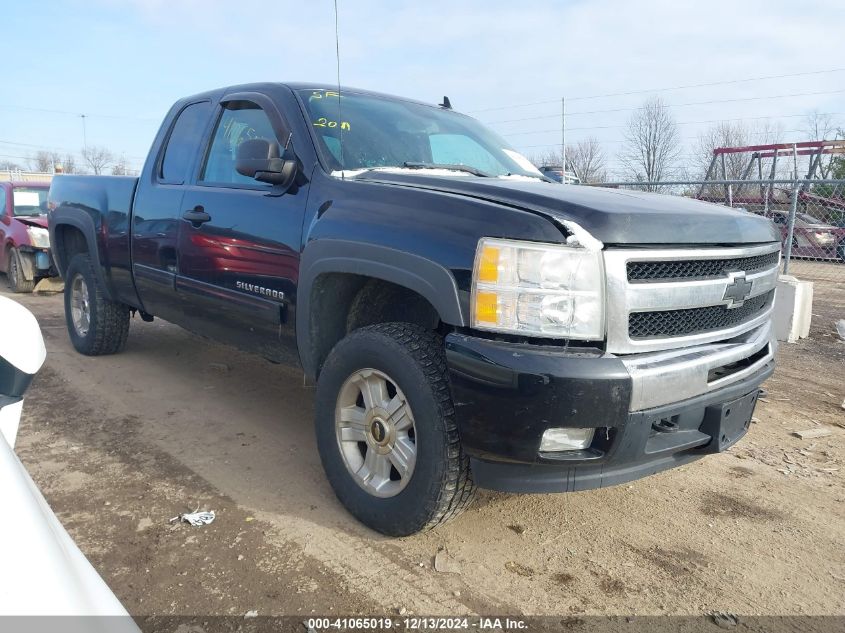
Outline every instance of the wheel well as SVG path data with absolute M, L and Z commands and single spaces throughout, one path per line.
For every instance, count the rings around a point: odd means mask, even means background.
M 342 273 L 327 273 L 317 277 L 312 287 L 309 318 L 310 350 L 314 363 L 315 372 L 319 376 L 320 368 L 333 347 L 351 331 L 374 324 L 390 322 L 404 322 L 416 324 L 431 330 L 437 330 L 441 324 L 440 316 L 430 302 L 421 295 L 405 287 L 372 277 Z
M 70 225 L 58 225 L 55 229 L 55 238 L 56 243 L 54 246 L 56 257 L 56 262 L 60 269 L 60 273 L 63 277 L 71 260 L 77 253 L 88 253 L 88 244 L 82 231 L 75 227 Z
M 4 261 L 0 262 L 0 266 L 5 270 L 8 264 L 11 254 L 11 249 L 16 248 L 16 244 L 10 238 L 6 240 L 4 251 L 5 249 L 5 254 Z

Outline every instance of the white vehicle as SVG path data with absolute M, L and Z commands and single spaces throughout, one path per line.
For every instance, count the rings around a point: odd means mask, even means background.
M 0 616 L 124 616 L 119 618 L 95 619 L 57 624 L 61 630 L 72 630 L 76 624 L 87 631 L 139 631 L 127 612 L 65 530 L 13 451 L 19 425 L 24 393 L 47 356 L 37 320 L 25 307 L 0 295 L 0 320 L 7 332 L 15 332 L 14 336 L 0 336 L 0 483 L 0 506 L 3 518 L 0 522 L 0 543 L 2 566 L 0 574 Z M 18 630 L 30 630 L 26 621 L 21 621 Z

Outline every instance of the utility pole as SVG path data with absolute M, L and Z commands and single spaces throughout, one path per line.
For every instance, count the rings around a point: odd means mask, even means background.
M 562 138 L 561 148 L 563 179 L 563 184 L 566 184 L 566 141 L 565 124 L 566 110 L 565 97 L 561 97 L 561 140 Z
M 87 149 L 87 141 L 86 118 L 86 114 L 79 114 L 82 121 L 83 135 L 83 149 Z

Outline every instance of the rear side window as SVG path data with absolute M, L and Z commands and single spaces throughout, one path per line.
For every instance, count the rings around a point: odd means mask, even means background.
M 211 107 L 210 102 L 200 102 L 188 106 L 181 111 L 174 125 L 168 140 L 161 166 L 160 180 L 167 183 L 176 184 L 184 183 L 193 160 L 198 152 L 204 129 L 210 115 Z
M 0 217 L 4 216 L 6 212 L 6 194 L 4 188 L 0 187 Z

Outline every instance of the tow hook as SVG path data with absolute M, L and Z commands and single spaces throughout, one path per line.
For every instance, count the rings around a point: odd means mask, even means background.
M 653 422 L 652 427 L 655 431 L 665 433 L 676 432 L 679 427 L 677 417 L 676 415 L 670 418 L 662 418 Z

